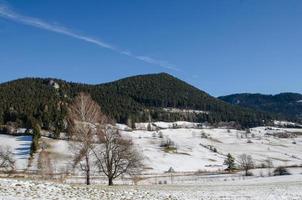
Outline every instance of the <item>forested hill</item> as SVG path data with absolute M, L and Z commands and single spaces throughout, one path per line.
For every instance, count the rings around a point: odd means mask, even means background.
M 223 121 L 235 121 L 245 127 L 250 126 L 261 125 L 264 120 L 270 120 L 275 117 L 266 113 L 254 111 L 250 109 L 243 108 L 229 104 L 210 96 L 206 93 L 166 73 L 159 74 L 155 74 L 135 76 L 104 84 L 94 85 L 72 83 L 61 80 L 55 79 L 28 78 L 7 82 L 0 85 L 0 124 L 13 123 L 23 127 L 31 127 L 33 123 L 39 123 L 43 128 L 58 131 L 64 129 L 64 118 L 66 115 L 66 107 L 76 94 L 80 92 L 86 92 L 91 94 L 92 98 L 99 103 L 103 111 L 118 122 L 132 124 L 139 121 L 158 120 L 166 121 L 185 120 L 191 121 L 215 123 Z M 172 108 L 197 110 L 206 112 L 175 112 L 168 111 L 162 108 Z
M 281 93 L 276 95 L 272 95 L 254 94 L 242 93 L 244 94 L 237 94 L 220 97 L 218 98 L 224 101 L 232 104 L 241 106 L 249 108 L 272 113 L 284 116 L 287 118 L 292 118 L 292 120 L 302 120 L 302 95 L 297 93 Z

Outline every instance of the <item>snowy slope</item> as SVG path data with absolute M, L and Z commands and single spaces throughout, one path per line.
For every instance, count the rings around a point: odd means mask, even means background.
M 251 130 L 251 133 L 246 135 L 245 131 L 221 129 L 168 129 L 157 131 L 142 131 L 124 132 L 128 137 L 132 138 L 138 149 L 142 152 L 145 157 L 145 164 L 154 172 L 162 172 L 166 171 L 171 167 L 176 171 L 194 171 L 201 170 L 212 171 L 224 168 L 223 163 L 226 154 L 230 153 L 236 157 L 244 153 L 250 155 L 254 158 L 257 165 L 261 165 L 266 159 L 271 158 L 275 166 L 284 165 L 302 165 L 302 137 L 292 138 L 278 138 L 268 134 L 285 131 L 302 132 L 302 129 L 284 129 L 268 130 L 264 127 L 260 127 Z M 171 139 L 175 144 L 178 152 L 166 152 L 159 145 L 167 138 Z M 208 149 L 211 146 L 216 149 L 217 153 Z M 163 138 L 159 138 L 159 134 L 163 135 Z
M 215 170 L 223 168 L 222 164 L 224 159 L 224 157 L 205 148 L 200 145 L 201 141 L 201 131 L 197 129 L 166 129 L 159 132 L 138 131 L 128 132 L 123 133 L 132 138 L 133 142 L 142 153 L 145 158 L 145 165 L 153 172 L 165 172 L 171 167 L 176 171 L 180 172 L 180 171 Z M 168 138 L 172 140 L 175 144 L 177 151 L 164 152 L 164 149 L 160 147 L 160 144 Z M 205 167 L 209 165 L 218 165 L 215 167 Z M 163 134 L 163 138 L 159 138 L 159 134 Z
M 223 129 L 215 129 L 205 128 L 201 129 L 194 123 L 190 124 L 187 122 L 176 122 L 177 125 L 192 126 L 195 128 L 181 128 L 173 129 L 169 127 L 172 123 L 158 122 L 154 122 L 159 126 L 167 128 L 156 131 L 136 130 L 133 131 L 124 125 L 119 125 L 121 132 L 124 136 L 132 139 L 136 147 L 144 158 L 145 169 L 145 173 L 161 173 L 166 172 L 171 166 L 176 172 L 209 171 L 224 170 L 223 162 L 227 153 L 231 153 L 236 158 L 243 153 L 251 155 L 259 167 L 268 158 L 272 159 L 274 166 L 285 165 L 302 165 L 302 129 L 291 129 L 268 127 L 259 127 L 251 129 L 249 134 L 244 131 Z M 47 143 L 47 149 L 54 164 L 54 168 L 56 172 L 64 171 L 71 163 L 71 156 L 69 142 L 65 140 L 56 140 L 43 137 L 41 141 Z M 18 169 L 25 169 L 27 166 L 27 158 L 29 157 L 30 137 L 20 136 L 16 137 L 14 136 L 0 135 L 1 142 L 1 146 L 9 145 L 14 151 Z M 160 145 L 169 139 L 174 143 L 171 149 L 166 149 Z M 286 133 L 293 136 L 292 138 L 280 138 L 276 136 L 280 133 Z M 37 157 L 36 153 L 30 169 L 36 169 Z

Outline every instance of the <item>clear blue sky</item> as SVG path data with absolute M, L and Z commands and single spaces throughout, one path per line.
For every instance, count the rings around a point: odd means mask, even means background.
M 102 83 L 133 75 L 149 73 L 167 72 L 190 83 L 214 96 L 243 92 L 277 93 L 282 92 L 302 92 L 302 0 L 160 0 L 115 0 L 106 1 L 96 0 L 25 0 L 0 0 L 0 82 L 26 77 L 52 77 L 64 79 L 70 81 L 90 83 Z

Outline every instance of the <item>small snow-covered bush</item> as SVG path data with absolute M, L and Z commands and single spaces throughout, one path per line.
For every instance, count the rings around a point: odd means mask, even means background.
M 253 173 L 249 171 L 249 172 L 246 173 L 245 176 L 253 176 Z
M 201 134 L 201 138 L 208 138 L 205 132 L 202 132 Z
M 274 134 L 279 138 L 291 138 L 292 136 L 290 133 L 286 132 L 283 132 L 279 133 Z
M 166 138 L 168 139 L 163 140 L 160 145 L 160 147 L 171 147 L 175 146 L 175 144 L 170 138 Z
M 177 148 L 174 142 L 169 138 L 166 139 L 161 141 L 160 147 L 164 148 L 165 153 L 166 152 L 172 152 L 170 151 L 175 152 L 177 151 Z

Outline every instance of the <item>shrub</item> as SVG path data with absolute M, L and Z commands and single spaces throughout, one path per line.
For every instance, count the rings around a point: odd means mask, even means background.
M 274 176 L 291 175 L 285 167 L 280 166 L 276 168 L 273 173 L 274 173 Z
M 168 139 L 163 140 L 160 145 L 160 147 L 164 148 L 164 151 L 167 152 L 167 153 L 173 151 L 171 152 L 176 152 L 177 150 L 177 148 L 175 144 L 171 139 L 167 138 Z
M 253 176 L 253 173 L 249 171 L 244 175 L 247 176 Z
M 201 138 L 207 138 L 207 136 L 205 132 L 202 132 L 201 134 Z
M 275 135 L 279 138 L 291 138 L 291 134 L 286 132 L 281 132 L 283 133 L 278 133 Z
M 171 147 L 175 146 L 174 142 L 170 139 L 168 137 L 167 139 L 162 141 L 160 145 L 160 147 Z

